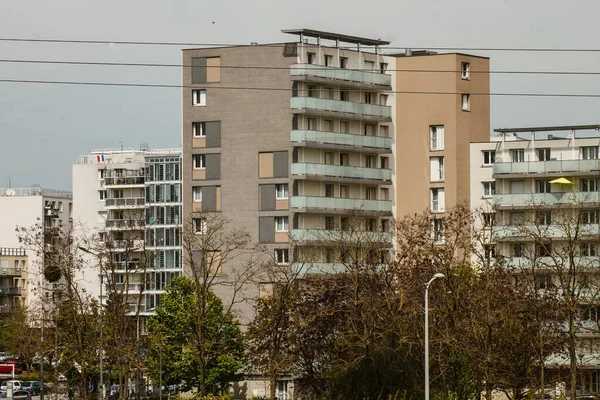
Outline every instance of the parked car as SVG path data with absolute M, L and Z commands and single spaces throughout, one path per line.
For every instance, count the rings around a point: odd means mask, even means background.
M 600 397 L 595 395 L 589 394 L 587 395 L 581 395 L 576 397 L 577 400 L 600 400 Z
M 29 391 L 25 390 L 14 390 L 12 398 L 15 400 L 31 400 L 31 394 Z M 6 399 L 7 397 L 7 392 L 1 392 L 0 395 L 0 399 Z
M 15 374 L 19 374 L 23 372 L 23 369 L 21 365 L 16 361 L 6 361 L 0 364 L 0 374 L 11 374 L 13 373 L 13 369 L 14 367 L 14 372 Z
M 39 381 L 26 381 L 21 385 L 21 389 L 29 391 L 33 396 L 38 395 L 41 393 L 42 389 L 41 382 Z
M 2 362 L 10 360 L 14 357 L 8 354 L 4 352 L 0 352 L 0 362 Z
M 21 389 L 22 385 L 23 385 L 23 381 L 19 380 L 8 380 L 6 381 L 2 381 L 2 383 L 0 385 L 0 390 L 6 391 L 7 389 L 8 383 L 11 382 L 13 383 L 13 391 L 16 390 Z

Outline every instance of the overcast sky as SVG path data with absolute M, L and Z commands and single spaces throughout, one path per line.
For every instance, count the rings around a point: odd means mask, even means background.
M 280 29 L 309 28 L 389 40 L 396 46 L 419 48 L 428 47 L 487 47 L 600 48 L 599 1 L 581 0 L 400 0 L 379 1 L 317 0 L 0 0 L 0 38 L 75 39 L 247 44 L 254 41 L 261 43 L 290 40 L 295 38 L 281 33 Z M 146 142 L 153 148 L 180 147 L 180 89 L 40 85 L 17 83 L 0 83 L 0 187 L 5 187 L 9 176 L 13 187 L 28 187 L 33 184 L 62 189 L 71 189 L 71 166 L 79 154 L 86 154 L 90 149 L 123 146 L 136 148 Z M 600 99 L 492 97 L 491 128 L 505 127 L 600 123 Z M 179 47 L 20 43 L 0 42 L 0 59 L 27 59 L 125 62 L 180 63 Z M 180 84 L 179 68 L 148 68 L 0 63 L 0 79 L 97 81 L 110 82 Z M 600 71 L 600 53 L 527 53 L 478 51 L 473 54 L 491 56 L 491 70 Z M 587 93 L 600 94 L 600 76 L 491 75 L 491 92 Z

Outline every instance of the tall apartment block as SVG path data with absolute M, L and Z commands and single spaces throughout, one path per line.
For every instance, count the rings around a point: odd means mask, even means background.
M 43 275 L 44 256 L 24 248 L 19 239 L 19 234 L 14 230 L 18 227 L 31 228 L 37 225 L 43 230 L 43 237 L 46 254 L 51 253 L 57 236 L 62 228 L 68 228 L 72 222 L 71 216 L 73 204 L 71 192 L 42 188 L 36 185 L 29 188 L 0 188 L 0 256 L 0 311 L 9 309 L 20 300 L 24 305 L 34 307 L 38 302 L 40 290 L 35 290 L 41 287 L 48 291 L 52 285 L 44 280 Z
M 599 172 L 600 125 L 585 125 L 503 129 L 496 129 L 497 136 L 485 142 L 471 144 L 471 206 L 482 210 L 481 228 L 491 230 L 493 241 L 486 250 L 490 258 L 504 257 L 508 266 L 515 268 L 515 272 L 537 270 L 533 283 L 536 290 L 555 290 L 560 287 L 557 260 L 561 260 L 561 247 L 569 244 L 568 236 L 577 231 L 580 244 L 570 242 L 573 257 L 564 258 L 565 266 L 572 261 L 579 280 L 587 280 L 586 273 L 596 273 L 600 251 Z M 600 309 L 589 301 L 596 302 L 595 285 L 592 283 L 582 289 L 576 289 L 581 303 L 581 309 L 576 321 L 579 344 L 577 351 L 582 380 L 578 389 L 583 393 L 600 393 L 600 333 L 598 329 Z M 546 360 L 549 380 L 569 365 L 568 359 L 560 356 L 551 356 Z M 531 232 L 540 232 L 539 239 Z
M 237 224 L 246 227 L 256 240 L 269 245 L 277 262 L 288 263 L 290 241 L 299 248 L 297 254 L 334 231 L 346 228 L 352 215 L 359 218 L 360 231 L 379 233 L 373 238 L 392 244 L 388 233 L 391 217 L 428 209 L 440 214 L 448 206 L 469 200 L 469 141 L 487 139 L 489 130 L 489 97 L 470 95 L 489 92 L 489 59 L 459 54 L 434 54 L 430 52 L 409 52 L 398 55 L 383 55 L 380 48 L 390 42 L 299 28 L 282 32 L 299 36 L 299 41 L 289 43 L 183 50 L 183 183 L 184 217 L 199 212 L 218 212 Z M 326 245 L 309 251 L 320 270 L 334 268 L 339 250 Z
M 139 150 L 125 149 L 108 149 L 92 151 L 89 155 L 78 157 L 78 163 L 73 166 L 74 207 L 74 219 L 82 236 L 98 238 L 110 260 L 102 260 L 114 267 L 108 268 L 111 280 L 115 285 L 115 289 L 126 294 L 130 313 L 145 316 L 152 314 L 156 306 L 160 304 L 160 296 L 173 277 L 181 275 L 181 149 L 152 150 L 144 148 Z M 93 254 L 87 254 L 90 267 L 86 272 L 87 291 L 95 296 L 99 295 L 100 287 L 98 261 Z M 144 317 L 139 330 L 142 334 L 146 332 Z

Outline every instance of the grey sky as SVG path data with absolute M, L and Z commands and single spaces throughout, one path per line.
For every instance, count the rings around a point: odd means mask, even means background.
M 205 43 L 259 43 L 289 40 L 280 30 L 303 27 L 371 37 L 379 36 L 397 46 L 514 47 L 600 48 L 597 18 L 600 13 L 600 2 L 585 0 L 396 0 L 376 1 L 336 0 L 194 0 L 0 0 L 0 37 L 157 41 L 179 41 Z M 154 148 L 180 147 L 180 89 L 70 86 L 0 83 L 0 186 L 6 186 L 6 177 L 11 176 L 13 187 L 35 184 L 64 189 L 71 188 L 71 166 L 79 154 L 86 154 L 91 148 L 118 147 L 121 140 L 125 147 L 136 147 L 144 141 Z M 492 128 L 538 125 L 600 123 L 599 99 L 492 97 Z M 125 62 L 180 63 L 180 49 L 175 47 L 19 43 L 0 42 L 0 59 L 38 59 Z M 0 63 L 0 79 L 31 79 L 180 84 L 179 68 L 148 68 L 15 64 Z M 473 52 L 490 57 L 492 70 L 600 71 L 600 53 L 545 53 Z M 491 92 L 600 93 L 600 77 L 581 76 L 491 75 Z

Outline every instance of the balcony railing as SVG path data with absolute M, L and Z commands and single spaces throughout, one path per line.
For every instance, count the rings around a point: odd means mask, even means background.
M 292 229 L 290 237 L 292 241 L 301 242 L 353 242 L 360 241 L 365 242 L 392 244 L 392 234 L 388 232 L 355 231 L 328 230 L 322 229 Z
M 369 148 L 391 150 L 392 146 L 392 138 L 349 134 L 320 131 L 306 130 L 293 130 L 291 133 L 291 141 L 296 143 L 300 142 L 313 143 L 323 143 L 332 145 L 336 145 L 356 147 L 365 147 Z
M 348 210 L 382 212 L 392 212 L 392 205 L 391 201 L 383 200 L 352 199 L 346 198 L 322 197 L 312 196 L 295 196 L 291 198 L 291 209 L 307 209 L 330 210 Z
M 571 204 L 573 205 L 589 203 L 598 203 L 600 199 L 600 192 L 559 192 L 555 193 L 538 193 L 516 194 L 495 194 L 493 197 L 493 201 L 495 205 L 500 207 L 507 206 L 550 206 L 554 204 L 568 205 Z
M 290 100 L 290 105 L 292 109 L 299 110 L 317 110 L 343 114 L 352 114 L 382 118 L 387 119 L 391 119 L 391 107 L 387 106 L 372 104 L 358 103 L 346 101 L 334 100 L 309 97 L 292 97 Z
M 317 176 L 339 178 L 344 178 L 364 180 L 391 181 L 391 170 L 387 169 L 346 166 L 311 163 L 293 163 L 291 166 L 291 171 L 292 175 L 309 176 Z
M 549 238 L 559 239 L 577 233 L 579 240 L 584 240 L 591 237 L 597 238 L 600 234 L 600 224 L 570 224 L 561 225 L 552 224 L 548 225 L 498 225 L 493 228 L 493 234 L 495 239 L 499 241 L 508 240 L 515 238 L 528 238 L 538 240 L 541 238 Z
M 0 286 L 0 296 L 20 296 L 21 294 L 21 288 L 17 287 L 7 286 Z
M 0 247 L 0 256 L 26 256 L 26 250 L 23 248 L 14 248 Z
M 119 177 L 111 178 L 113 177 L 108 177 L 104 179 L 105 186 L 131 185 L 143 185 L 145 181 L 144 176 L 138 176 L 136 177 Z
M 290 266 L 293 272 L 299 274 L 334 274 L 346 271 L 346 267 L 342 263 L 338 263 L 330 262 L 332 263 L 322 262 L 307 262 L 305 263 L 294 263 Z
M 578 160 L 563 160 L 541 161 L 519 162 L 507 162 L 495 163 L 493 166 L 493 174 L 524 174 L 547 173 L 577 172 L 600 171 L 600 160 Z
M 145 225 L 145 221 L 141 220 L 116 219 L 108 219 L 110 220 L 106 220 L 106 228 L 135 228 L 144 227 Z
M 139 198 L 110 198 L 105 200 L 105 206 L 107 207 L 118 206 L 144 206 L 145 204 L 145 198 L 141 197 Z
M 354 83 L 358 83 L 382 86 L 391 86 L 392 75 L 383 74 L 374 72 L 346 69 L 309 64 L 293 64 L 291 67 L 290 72 L 292 76 L 311 76 L 338 81 L 344 81 Z
M 0 268 L 0 277 L 6 276 L 15 277 L 20 277 L 22 274 L 22 270 L 19 268 Z

